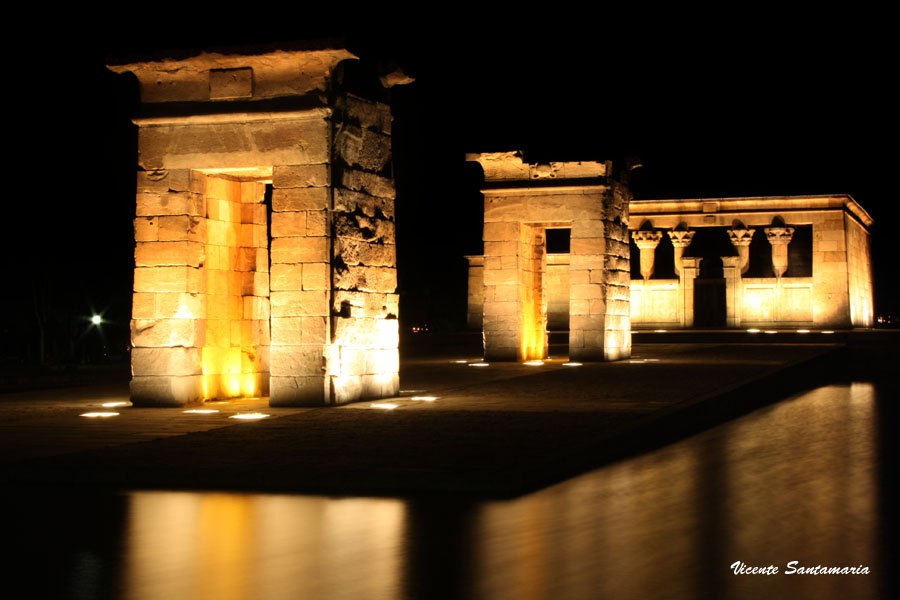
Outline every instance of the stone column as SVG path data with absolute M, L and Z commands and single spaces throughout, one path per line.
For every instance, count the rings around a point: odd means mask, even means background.
M 518 315 L 520 294 L 519 290 L 518 255 L 519 224 L 515 222 L 486 222 L 483 229 L 484 251 L 483 284 L 484 288 L 483 323 L 483 335 L 485 360 L 517 360 L 519 351 L 519 324 Z
M 654 271 L 655 257 L 655 250 L 662 238 L 662 232 L 658 231 L 632 231 L 632 237 L 640 251 L 640 269 L 642 276 L 645 281 L 649 279 Z
M 749 268 L 749 247 L 751 243 L 753 235 L 753 229 L 745 228 L 733 228 L 728 230 L 728 234 L 732 244 L 738 253 L 740 270 L 742 276 Z
M 788 266 L 788 245 L 791 241 L 794 230 L 792 227 L 770 227 L 764 229 L 767 238 L 772 247 L 772 262 L 776 277 L 780 279 L 786 271 Z
M 270 403 L 274 406 L 326 403 L 329 398 L 328 382 L 325 376 L 324 347 L 329 340 L 330 244 L 331 240 L 328 216 L 332 200 L 329 165 L 321 163 L 278 166 L 274 167 L 271 224 L 271 296 Z
M 693 327 L 694 323 L 694 281 L 698 275 L 702 258 L 692 257 L 682 257 L 682 272 L 680 275 L 680 281 L 682 309 L 682 326 L 686 328 Z
M 741 273 L 741 257 L 737 256 L 727 256 L 721 258 L 723 265 L 723 273 L 726 283 L 726 323 L 728 327 L 740 327 L 740 315 Z
M 695 233 L 694 230 L 674 230 L 667 232 L 674 247 L 674 270 L 679 277 L 681 276 L 682 266 L 682 260 L 684 251 L 690 244 Z
M 206 259 L 206 210 L 204 181 L 186 169 L 144 171 L 138 173 L 136 198 L 134 291 L 131 326 L 132 364 L 131 399 L 135 405 L 178 406 L 203 401 L 202 353 L 205 343 L 207 314 L 205 265 Z
M 483 324 L 484 296 L 484 277 L 483 273 L 484 265 L 484 256 L 466 256 L 468 263 L 468 286 L 467 309 L 467 329 L 474 331 L 481 331 Z
M 338 98 L 334 115 L 333 172 L 334 197 L 332 219 L 333 242 L 330 281 L 333 287 L 330 308 L 332 323 L 326 357 L 326 371 L 329 377 L 331 402 L 342 403 L 360 399 L 396 396 L 399 390 L 399 335 L 395 232 L 395 187 L 390 176 L 391 138 L 391 113 L 387 105 L 347 94 Z
M 611 190 L 602 200 L 602 211 L 590 218 L 573 219 L 571 234 L 570 261 L 570 320 L 569 353 L 571 359 L 588 361 L 617 360 L 631 356 L 630 290 L 628 228 L 628 208 L 631 195 L 626 186 L 614 183 Z
M 519 307 L 518 311 L 519 325 L 518 361 L 542 360 L 547 357 L 548 346 L 546 301 L 543 291 L 543 277 L 546 266 L 545 237 L 544 229 L 535 225 L 520 224 L 517 257 L 519 267 L 518 271 Z

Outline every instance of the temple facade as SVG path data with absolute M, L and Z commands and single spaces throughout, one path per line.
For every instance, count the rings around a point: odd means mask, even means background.
M 624 216 L 628 232 L 629 251 L 607 254 L 606 267 L 629 257 L 627 291 L 628 321 L 632 329 L 726 328 L 835 328 L 872 327 L 873 321 L 873 298 L 869 230 L 873 220 L 850 195 L 770 197 L 671 200 L 630 200 Z M 568 243 L 545 248 L 540 279 L 543 319 L 549 331 L 566 331 L 578 326 L 580 305 L 573 294 L 573 264 L 578 264 L 579 237 L 586 234 L 572 227 Z M 492 288 L 489 242 L 491 232 L 492 176 L 485 169 L 485 256 L 469 256 L 468 328 L 484 330 L 486 346 L 492 324 L 488 321 Z M 529 226 L 529 215 L 523 211 L 523 224 Z M 599 223 L 594 223 L 594 236 L 602 230 Z
M 211 53 L 110 65 L 114 72 L 134 74 L 139 82 L 142 106 L 137 120 L 139 164 L 136 195 L 134 294 L 132 320 L 132 402 L 137 405 L 181 405 L 239 396 L 269 396 L 272 405 L 318 405 L 397 395 L 398 387 L 398 334 L 394 228 L 394 187 L 391 175 L 391 114 L 387 104 L 352 94 L 342 83 L 355 56 L 341 47 L 313 45 L 307 48 Z M 402 77 L 384 77 L 382 84 L 405 83 Z
M 480 164 L 484 172 L 484 254 L 470 269 L 470 292 L 478 293 L 478 306 L 470 306 L 470 311 L 478 313 L 484 339 L 485 360 L 538 360 L 548 357 L 548 321 L 556 318 L 554 311 L 564 311 L 567 317 L 568 351 L 571 360 L 617 360 L 631 355 L 628 276 L 628 207 L 630 200 L 629 188 L 614 176 L 611 162 L 559 162 L 544 164 L 526 164 L 519 152 L 469 154 L 466 159 Z M 572 247 L 565 263 L 549 259 L 546 240 L 552 231 L 569 231 Z

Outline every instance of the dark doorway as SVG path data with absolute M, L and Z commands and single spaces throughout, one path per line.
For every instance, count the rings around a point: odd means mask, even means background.
M 706 279 L 696 278 L 694 284 L 694 327 L 713 328 L 725 327 L 727 319 L 726 296 L 726 284 L 723 278 L 712 278 Z

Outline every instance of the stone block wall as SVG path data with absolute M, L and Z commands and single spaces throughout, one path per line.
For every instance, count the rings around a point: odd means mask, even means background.
M 202 360 L 204 379 L 204 399 L 267 395 L 269 390 L 269 286 L 267 212 L 264 201 L 265 186 L 257 182 L 242 182 L 223 176 L 196 175 L 205 181 L 207 213 L 207 234 L 205 271 L 206 279 L 207 328 Z
M 177 405 L 200 401 L 203 397 L 202 353 L 206 341 L 207 315 L 206 275 L 204 269 L 206 258 L 206 207 L 204 181 L 195 178 L 189 170 L 139 172 L 137 182 L 135 232 L 135 262 L 133 308 L 131 327 L 132 353 L 132 398 L 135 404 L 147 403 Z
M 674 279 L 661 279 L 659 280 L 631 280 L 630 288 L 631 298 L 631 323 L 636 328 L 676 328 L 681 326 L 680 287 L 680 280 Z
M 630 355 L 628 208 L 630 197 L 627 187 L 609 177 L 610 163 L 551 163 L 547 165 L 528 165 L 522 162 L 520 153 L 493 153 L 468 156 L 481 164 L 485 173 L 485 205 L 483 279 L 483 331 L 485 360 L 532 360 L 546 357 L 548 312 L 553 290 L 561 286 L 562 278 L 548 278 L 548 263 L 545 247 L 545 230 L 549 228 L 567 228 L 571 229 L 566 301 L 554 298 L 554 309 L 563 305 L 568 312 L 569 356 L 574 360 L 616 360 Z
M 832 211 L 821 215 L 813 225 L 813 279 L 814 283 L 813 314 L 813 321 L 818 325 L 834 327 L 851 327 L 850 306 L 847 265 L 847 245 L 843 213 L 839 211 Z
M 330 166 L 327 162 L 276 166 L 273 171 L 270 261 L 271 348 L 270 371 L 270 401 L 272 405 L 323 404 L 329 400 L 328 382 L 325 373 L 324 349 L 329 341 L 329 313 L 331 242 L 331 226 L 329 214 L 331 205 Z
M 484 256 L 466 256 L 469 264 L 467 275 L 467 329 L 481 332 L 483 324 L 484 294 Z
M 138 120 L 139 173 L 137 202 L 132 395 L 136 404 L 181 405 L 215 398 L 269 395 L 272 405 L 320 405 L 397 394 L 399 383 L 394 194 L 391 161 L 391 117 L 388 105 L 351 95 L 332 76 L 342 61 L 355 58 L 343 48 L 317 47 L 307 50 L 277 50 L 261 53 L 207 53 L 111 66 L 113 71 L 134 73 L 140 81 L 144 113 Z
M 266 208 L 263 204 L 264 186 L 255 182 L 243 183 L 224 177 L 208 177 L 197 171 L 185 170 L 139 172 L 135 229 L 136 246 L 132 330 L 132 400 L 137 404 L 187 404 L 213 398 L 267 395 L 268 389 L 269 303 Z
M 856 219 L 845 213 L 845 229 L 847 233 L 847 256 L 850 311 L 851 324 L 855 327 L 872 327 L 874 323 L 873 291 L 872 282 L 872 268 L 869 233 Z
M 391 177 L 390 146 L 391 118 L 389 106 L 347 94 L 338 100 L 333 120 L 334 140 L 332 169 L 334 201 L 332 216 L 333 233 L 330 311 L 332 316 L 330 344 L 327 349 L 325 371 L 328 375 L 332 402 L 341 403 L 355 399 L 391 396 L 399 392 L 399 340 L 395 232 L 395 192 Z
M 519 224 L 515 222 L 498 222 L 488 221 L 488 209 L 486 205 L 486 220 L 483 231 L 484 245 L 483 290 L 484 306 L 483 318 L 485 358 L 491 360 L 518 360 L 523 347 L 520 338 L 520 303 L 523 297 L 519 289 L 520 281 L 519 270 Z
M 591 218 L 573 219 L 571 235 L 570 274 L 570 326 L 569 355 L 572 360 L 617 360 L 631 355 L 630 295 L 630 272 L 628 232 L 628 207 L 630 193 L 625 186 L 613 181 L 611 186 L 597 198 L 597 211 Z
M 569 327 L 569 254 L 547 254 L 546 269 L 543 274 L 543 288 L 547 309 L 547 331 L 567 331 Z

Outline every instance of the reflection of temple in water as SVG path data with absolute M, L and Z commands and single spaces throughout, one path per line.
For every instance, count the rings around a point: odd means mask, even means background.
M 541 300 L 530 304 L 548 331 L 569 331 L 571 356 L 573 323 L 583 321 L 582 315 L 604 316 L 608 334 L 625 326 L 622 318 L 613 326 L 610 315 L 630 315 L 631 329 L 723 327 L 842 328 L 873 326 L 873 311 L 869 233 L 872 219 L 850 195 L 662 200 L 630 200 L 621 215 L 612 214 L 617 207 L 599 200 L 622 184 L 612 180 L 612 163 L 557 163 L 530 165 L 522 161 L 520 152 L 471 155 L 485 170 L 485 255 L 469 257 L 468 327 L 485 331 L 486 349 L 496 330 L 497 297 L 521 298 L 523 294 L 507 293 L 497 286 L 541 287 L 529 293 Z M 543 230 L 543 247 L 528 254 L 529 272 L 540 272 L 540 276 L 516 277 L 514 269 L 523 270 L 521 248 L 501 248 L 495 241 L 498 220 L 506 221 L 510 232 L 537 228 Z M 601 281 L 612 282 L 622 258 L 630 257 L 630 301 L 608 295 L 616 286 L 595 287 Z M 620 221 L 628 226 L 630 251 L 625 251 L 612 224 Z M 498 205 L 503 205 L 508 215 L 498 217 Z M 622 348 L 631 344 L 620 339 Z M 587 165 L 599 165 L 592 172 Z

